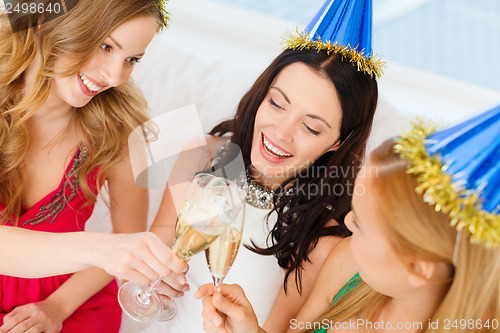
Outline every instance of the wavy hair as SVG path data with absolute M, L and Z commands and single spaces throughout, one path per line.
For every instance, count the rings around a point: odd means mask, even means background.
M 452 263 L 457 233 L 455 228 L 450 226 L 450 217 L 440 212 L 436 212 L 434 207 L 424 202 L 422 195 L 415 191 L 417 184 L 415 177 L 406 173 L 408 165 L 393 150 L 394 142 L 390 139 L 370 154 L 370 163 L 378 169 L 378 175 L 369 179 L 369 185 L 376 200 L 377 215 L 386 223 L 385 228 L 390 245 L 401 258 L 403 263 L 407 263 L 407 269 L 413 273 L 408 258 L 412 257 L 431 262 L 438 262 L 448 264 L 454 272 L 449 282 L 441 281 L 448 284 L 448 289 L 434 311 L 430 323 L 439 320 L 439 329 L 433 329 L 423 322 L 423 333 L 441 333 L 446 319 L 450 320 L 450 328 L 455 319 L 480 320 L 484 324 L 489 319 L 490 327 L 473 328 L 473 332 L 497 332 L 498 328 L 491 327 L 491 320 L 500 318 L 500 248 L 487 248 L 481 244 L 471 244 L 469 237 L 462 233 L 458 241 L 459 248 L 456 263 Z M 383 307 L 389 302 L 390 298 L 377 292 L 362 281 L 337 301 L 329 312 L 324 314 L 319 321 L 326 319 L 339 322 L 352 318 L 364 318 L 374 323 Z M 472 332 L 470 327 L 452 329 L 456 333 Z
M 370 133 L 378 96 L 378 90 L 376 80 L 357 70 L 350 62 L 342 60 L 341 56 L 324 51 L 308 50 L 286 50 L 278 56 L 261 75 L 239 103 L 235 117 L 216 126 L 209 134 L 219 136 L 231 132 L 231 141 L 240 147 L 246 167 L 251 166 L 250 157 L 255 118 L 258 109 L 276 76 L 287 66 L 297 62 L 303 63 L 330 80 L 334 85 L 340 100 L 342 115 L 340 134 L 341 145 L 336 152 L 330 151 L 319 157 L 309 169 L 294 176 L 286 181 L 275 193 L 281 193 L 286 186 L 292 182 L 296 184 L 294 191 L 274 203 L 278 217 L 276 223 L 271 231 L 272 245 L 267 248 L 259 248 L 254 245 L 251 249 L 260 255 L 274 255 L 278 260 L 279 265 L 286 270 L 284 285 L 286 291 L 288 277 L 294 272 L 296 284 L 301 294 L 302 263 L 308 260 L 308 255 L 315 247 L 320 237 L 331 235 L 346 237 L 350 234 L 344 223 L 344 217 L 349 212 L 354 182 L 364 157 L 368 137 Z M 341 225 L 328 227 L 325 226 L 332 218 Z M 332 189 L 341 189 L 343 193 L 339 194 Z M 333 174 L 328 170 L 341 170 Z M 315 190 L 317 195 L 311 195 Z
M 88 50 L 96 50 L 112 31 L 122 24 L 134 18 L 145 16 L 153 16 L 158 20 L 158 29 L 164 25 L 165 18 L 157 0 L 108 0 L 104 1 L 80 0 L 75 6 L 65 14 L 46 22 L 41 17 L 36 15 L 23 17 L 32 28 L 26 29 L 13 33 L 6 14 L 0 14 L 0 123 L 0 200 L 5 204 L 5 208 L 0 214 L 0 223 L 5 224 L 14 216 L 16 225 L 22 208 L 21 203 L 24 186 L 23 168 L 30 141 L 27 123 L 37 110 L 41 108 L 49 96 L 53 78 L 72 76 L 94 55 Z M 87 177 L 95 168 L 99 166 L 99 187 L 117 161 L 126 145 L 126 139 L 132 129 L 146 122 L 148 118 L 145 113 L 147 105 L 142 94 L 130 79 L 124 84 L 107 90 L 94 96 L 88 104 L 79 108 L 75 108 L 71 126 L 75 127 L 88 153 L 88 158 L 75 172 L 78 176 L 81 187 L 89 202 L 95 202 L 96 195 L 89 185 Z M 25 89 L 24 76 L 26 70 L 37 56 L 42 60 L 29 92 Z M 55 63 L 60 57 L 71 62 L 66 68 L 56 68 Z

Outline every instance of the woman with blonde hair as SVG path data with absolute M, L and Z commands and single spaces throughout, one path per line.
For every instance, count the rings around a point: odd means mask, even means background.
M 41 1 L 43 5 L 18 17 L 1 14 L 0 47 L 0 219 L 2 225 L 47 232 L 68 232 L 81 231 L 92 212 L 96 198 L 103 184 L 107 182 L 113 231 L 117 233 L 139 232 L 146 229 L 148 193 L 135 184 L 128 155 L 127 138 L 132 129 L 147 121 L 145 100 L 129 78 L 135 64 L 139 61 L 156 32 L 166 24 L 165 3 L 153 0 L 111 0 L 103 1 L 82 0 L 74 2 L 62 15 L 48 15 L 48 8 L 55 10 L 55 1 Z M 72 275 L 63 275 L 37 279 L 22 279 L 10 276 L 0 276 L 0 332 L 119 332 L 121 310 L 116 299 L 117 286 L 110 276 L 99 270 L 92 268 Z M 153 255 L 146 258 L 142 273 L 136 272 L 135 280 L 145 283 L 156 278 L 162 269 L 153 263 Z M 27 242 L 26 246 L 35 257 L 37 248 Z M 171 281 L 172 286 L 182 289 L 182 284 Z M 172 295 L 178 294 L 170 289 L 164 289 Z
M 369 158 L 356 182 L 351 211 L 346 218 L 346 223 L 353 235 L 342 242 L 326 260 L 310 297 L 296 318 L 290 322 L 290 331 L 311 332 L 466 332 L 498 332 L 500 316 L 500 219 L 497 209 L 500 197 L 498 189 L 500 141 L 497 136 L 500 126 L 500 105 L 496 108 L 458 125 L 431 134 L 426 126 L 417 125 L 412 131 L 393 141 L 387 141 L 370 154 Z M 237 332 L 260 331 L 251 315 L 251 307 L 238 286 L 224 286 L 219 294 L 204 299 L 204 312 L 205 326 L 208 332 Z M 211 286 L 207 285 L 198 291 L 198 296 L 212 295 Z M 222 328 L 222 318 L 216 313 L 215 309 L 227 315 L 226 326 Z

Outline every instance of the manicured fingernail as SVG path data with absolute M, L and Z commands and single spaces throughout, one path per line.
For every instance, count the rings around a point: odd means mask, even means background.
M 190 289 L 189 285 L 186 284 L 182 290 L 183 291 L 185 292 L 190 290 Z
M 212 322 L 215 326 L 219 326 L 220 324 L 220 322 L 218 318 L 214 318 L 213 317 Z

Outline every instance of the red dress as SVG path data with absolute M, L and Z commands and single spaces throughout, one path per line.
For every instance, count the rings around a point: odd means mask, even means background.
M 76 177 L 66 178 L 83 160 L 87 152 L 83 149 L 77 151 L 69 164 L 64 177 L 57 189 L 50 193 L 29 209 L 19 218 L 18 227 L 33 230 L 51 232 L 68 232 L 83 231 L 86 222 L 91 215 L 95 204 L 89 204 L 85 198 Z M 62 332 L 67 333 L 113 333 L 119 331 L 122 311 L 117 301 L 117 283 L 113 281 L 83 304 L 68 318 L 64 321 Z M 4 316 L 18 306 L 41 301 L 45 299 L 63 284 L 72 274 L 63 275 L 44 278 L 28 279 L 0 275 L 0 326 L 2 325 Z M 97 167 L 87 178 L 92 190 L 97 193 L 96 175 L 98 171 Z M 5 207 L 1 202 L 0 209 Z

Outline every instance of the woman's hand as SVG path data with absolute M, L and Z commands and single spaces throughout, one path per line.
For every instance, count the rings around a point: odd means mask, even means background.
M 188 265 L 174 254 L 170 248 L 163 244 L 159 238 L 154 234 L 150 232 L 142 232 L 144 233 L 126 234 L 105 234 L 103 238 L 93 244 L 90 256 L 93 261 L 93 265 L 104 269 L 110 274 L 124 280 L 128 280 L 139 284 L 146 287 L 160 276 L 164 279 L 157 289 L 158 292 L 172 297 L 178 297 L 183 295 L 183 291 L 190 290 L 186 282 L 185 274 L 188 269 Z
M 203 328 L 206 332 L 213 333 L 250 333 L 265 332 L 258 324 L 257 318 L 250 303 L 246 297 L 242 288 L 238 284 L 230 285 L 222 284 L 220 292 L 214 292 L 214 288 L 213 284 L 205 284 L 199 288 L 194 297 L 199 299 L 203 298 L 203 311 L 202 315 L 204 322 Z
M 32 303 L 17 307 L 4 317 L 4 323 L 0 328 L 0 333 L 22 333 L 26 332 L 33 333 L 56 333 L 60 332 L 63 326 L 63 322 L 66 318 L 63 317 L 62 312 L 55 303 L 47 300 L 35 303 Z

